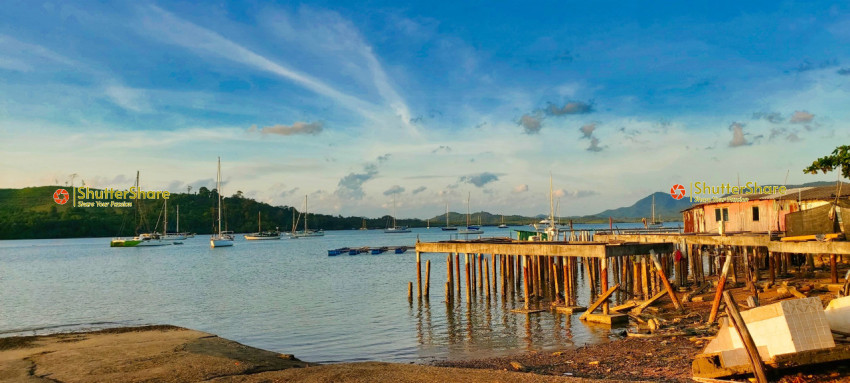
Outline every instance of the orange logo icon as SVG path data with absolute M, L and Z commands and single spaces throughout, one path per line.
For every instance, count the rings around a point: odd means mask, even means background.
M 676 184 L 671 187 L 670 192 L 671 196 L 675 199 L 678 200 L 682 199 L 685 195 L 685 189 L 683 185 L 680 184 Z
M 54 201 L 58 204 L 63 205 L 68 202 L 69 198 L 70 197 L 68 192 L 64 189 L 58 189 L 54 192 L 53 197 Z

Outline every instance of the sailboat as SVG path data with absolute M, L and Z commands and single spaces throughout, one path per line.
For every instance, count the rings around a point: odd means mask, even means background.
M 292 238 L 313 237 L 324 236 L 324 231 L 320 229 L 321 230 L 308 230 L 307 219 L 308 214 L 307 209 L 308 205 L 307 204 L 307 195 L 305 195 L 304 221 L 304 231 L 295 231 L 289 236 Z
M 498 226 L 498 228 L 502 229 L 503 228 L 508 228 L 508 226 L 504 221 L 504 215 L 502 215 L 501 218 L 501 222 Z
M 274 231 L 262 231 L 261 226 L 261 212 L 258 212 L 258 232 L 247 234 L 243 236 L 247 240 L 280 240 L 280 232 L 277 227 Z
M 185 235 L 178 232 L 168 234 L 168 222 L 167 218 L 168 216 L 167 203 L 167 199 L 164 199 L 163 211 L 164 215 L 164 226 L 163 233 L 161 237 L 163 240 L 170 241 L 181 241 L 186 239 Z M 178 216 L 177 231 L 179 231 L 179 210 L 178 212 Z M 174 242 L 174 244 L 182 244 L 182 242 Z
M 170 245 L 171 243 L 163 240 L 159 234 L 154 231 L 153 233 L 139 233 L 143 218 L 140 208 L 140 202 L 138 198 L 138 193 L 136 193 L 136 197 L 134 201 L 135 214 L 137 218 L 136 229 L 135 228 L 136 235 L 131 239 L 114 238 L 110 243 L 110 247 L 138 247 L 159 246 Z M 139 173 L 137 170 L 136 185 L 135 183 L 136 190 L 139 190 Z
M 653 193 L 652 204 L 652 216 L 651 220 L 648 225 L 649 226 L 658 227 L 663 226 L 663 222 L 659 221 L 656 219 L 655 208 L 655 196 Z
M 396 226 L 396 202 L 394 196 L 393 201 L 393 220 L 392 218 L 393 225 L 384 230 L 385 233 L 409 233 L 412 231 L 405 226 Z
M 362 227 L 358 230 L 368 230 L 367 226 L 366 225 L 366 220 L 364 217 L 362 220 Z
M 217 233 L 210 237 L 210 244 L 212 248 L 233 246 L 234 239 L 232 235 L 222 232 L 221 227 L 222 220 L 221 215 L 222 208 L 221 205 L 222 197 L 220 180 L 221 182 L 220 157 L 218 157 L 217 182 L 216 190 L 218 197 L 218 204 L 217 208 L 218 216 L 218 224 Z
M 448 203 L 446 203 L 446 226 L 441 228 L 441 230 L 446 231 L 456 231 L 458 228 L 449 224 L 449 212 Z
M 471 193 L 469 193 L 467 203 L 467 224 L 466 228 L 458 231 L 458 234 L 481 234 L 484 232 L 480 228 L 480 226 L 470 225 L 470 199 Z

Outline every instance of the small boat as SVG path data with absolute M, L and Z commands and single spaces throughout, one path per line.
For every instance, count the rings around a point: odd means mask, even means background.
M 220 158 L 219 156 L 218 160 L 217 183 L 216 191 L 218 196 L 218 205 L 217 209 L 218 215 L 218 225 L 217 229 L 218 233 L 211 236 L 210 241 L 211 248 L 224 247 L 229 247 L 233 246 L 234 238 L 232 235 L 226 232 L 222 232 L 221 227 L 222 220 L 221 217 L 221 203 L 222 197 L 220 179 L 221 181 Z
M 342 247 L 344 248 L 340 248 L 329 250 L 328 251 L 328 256 L 336 256 L 341 254 L 346 253 L 350 251 L 350 248 L 346 247 Z
M 187 237 L 183 234 L 179 232 L 179 205 L 177 212 L 177 224 L 175 233 L 168 233 L 168 223 L 167 216 L 168 218 L 167 203 L 167 198 L 164 201 L 163 213 L 164 217 L 164 229 L 160 239 L 167 241 L 173 241 L 174 244 L 181 244 L 183 243 L 178 241 L 184 241 Z
M 441 228 L 441 230 L 446 231 L 454 231 L 458 230 L 458 228 L 449 224 L 449 213 L 448 202 L 446 205 L 446 226 Z
M 405 246 L 401 246 L 394 249 L 395 254 L 400 254 L 404 253 L 409 249 Z
M 377 248 L 372 248 L 371 250 L 371 254 L 376 255 L 381 254 L 387 251 L 388 249 L 388 247 L 379 247 Z
M 262 213 L 258 212 L 258 232 L 253 233 L 244 235 L 245 240 L 280 240 L 280 232 L 276 227 L 276 231 L 265 231 L 265 232 L 261 230 L 261 214 Z
M 324 231 L 320 229 L 318 230 L 312 230 L 308 229 L 307 221 L 308 213 L 307 206 L 308 208 L 307 201 L 307 195 L 305 195 L 304 223 L 304 231 L 295 231 L 293 226 L 293 231 L 290 235 L 290 239 L 291 238 L 317 237 L 324 236 Z
M 508 228 L 508 226 L 504 221 L 504 215 L 502 215 L 501 218 L 501 223 L 497 227 L 501 229 Z

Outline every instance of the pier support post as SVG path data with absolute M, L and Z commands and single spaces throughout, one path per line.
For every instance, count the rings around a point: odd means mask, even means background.
M 831 283 L 838 283 L 837 265 L 836 256 L 835 254 L 831 254 L 830 257 L 831 279 Z
M 529 301 L 530 297 L 529 290 L 529 274 L 527 256 L 522 256 L 523 285 L 524 289 L 524 307 L 525 311 L 529 309 Z
M 483 275 L 485 279 L 486 284 L 485 289 L 486 287 L 485 294 L 486 298 L 490 299 L 490 279 L 489 266 L 489 262 L 485 257 L 484 262 L 484 273 Z M 494 266 L 495 268 L 495 263 Z
M 470 303 L 471 301 L 471 288 L 470 273 L 469 254 L 465 252 L 465 259 L 466 289 L 466 294 L 467 302 Z
M 460 300 L 461 296 L 461 274 L 460 270 L 459 253 L 456 253 L 455 256 L 454 261 L 456 273 L 457 280 L 456 287 L 457 295 Z
M 450 253 L 446 258 L 447 271 L 446 294 L 446 299 L 448 302 L 451 298 L 453 277 L 452 274 L 453 269 L 452 262 L 452 257 Z
M 603 257 L 599 259 L 600 263 L 600 291 L 605 293 L 608 289 L 608 265 L 607 257 Z M 602 309 L 603 315 L 609 315 L 609 303 L 607 298 L 602 305 Z
M 424 296 L 426 299 L 429 298 L 429 294 L 430 276 L 431 263 L 429 259 L 426 262 L 426 269 L 424 287 Z
M 416 264 L 417 274 L 417 290 L 418 292 L 417 297 L 421 297 L 422 296 L 421 275 L 421 253 L 418 251 L 416 251 L 416 260 L 417 266 Z
M 727 278 L 728 273 L 731 265 L 731 252 L 726 258 L 723 266 L 722 271 L 718 280 L 717 288 L 710 313 L 707 323 L 711 324 L 716 320 L 720 303 L 722 296 L 723 290 L 725 286 Z

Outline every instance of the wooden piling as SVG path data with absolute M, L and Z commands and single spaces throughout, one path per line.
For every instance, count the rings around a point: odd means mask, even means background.
M 732 261 L 731 253 L 728 254 L 724 263 L 720 277 L 719 277 L 716 291 L 709 317 L 707 323 L 712 323 L 716 320 L 720 303 L 722 296 L 723 290 L 725 286 L 727 278 Z
M 466 294 L 467 302 L 471 302 L 471 288 L 470 273 L 469 254 L 465 252 L 465 267 L 466 281 L 465 279 L 466 285 Z
M 530 297 L 529 290 L 529 274 L 527 256 L 522 256 L 522 265 L 523 279 L 524 309 L 527 310 L 529 309 L 529 301 Z
M 489 300 L 490 296 L 490 279 L 489 266 L 489 262 L 485 257 L 484 262 L 484 272 L 483 276 L 485 277 L 486 287 L 485 291 L 485 295 Z M 495 268 L 495 263 L 494 266 Z
M 651 254 L 653 261 L 658 269 L 659 277 L 660 280 L 674 304 L 675 308 L 680 311 L 684 309 L 683 308 L 671 285 L 661 269 L 659 261 L 656 256 Z
M 421 253 L 418 251 L 416 251 L 417 275 L 417 290 L 418 292 L 417 297 L 421 297 L 422 296 L 421 275 Z
M 608 282 L 607 257 L 604 257 L 599 260 L 600 262 L 600 291 L 604 292 L 608 290 Z M 609 303 L 607 299 L 602 306 L 602 312 L 605 316 L 609 314 Z
M 430 260 L 426 260 L 426 269 L 424 287 L 424 297 L 427 298 L 429 297 L 429 293 L 430 275 L 431 264 Z
M 493 266 L 492 271 L 493 291 L 494 295 L 499 292 L 498 291 L 498 287 L 497 268 L 497 257 L 495 253 L 491 254 L 491 262 Z
M 446 298 L 448 301 L 451 297 L 453 278 L 452 271 L 453 273 L 452 257 L 450 253 L 446 258 L 447 270 L 447 277 L 446 288 L 447 286 L 446 294 Z
M 408 299 L 411 303 L 412 301 L 412 282 L 409 282 L 408 285 Z
M 456 253 L 455 256 L 454 260 L 456 275 L 456 279 L 457 281 L 456 286 L 456 290 L 458 298 L 462 297 L 461 296 L 461 274 L 460 270 L 459 253 Z
M 646 260 L 646 256 L 642 255 L 640 265 L 641 263 L 641 287 L 643 299 L 648 299 L 652 295 L 649 289 L 649 283 L 648 266 Z
M 555 290 L 554 288 L 555 296 L 555 301 L 557 301 L 560 294 L 560 291 L 558 281 L 556 276 L 559 274 L 558 271 L 558 267 L 557 263 L 553 263 L 552 268 L 552 275 L 556 277 L 554 278 L 555 282 L 554 284 Z
M 776 261 L 776 257 L 774 253 L 770 252 L 768 252 L 769 274 L 769 281 L 772 286 L 775 282 L 776 272 L 775 274 Z

